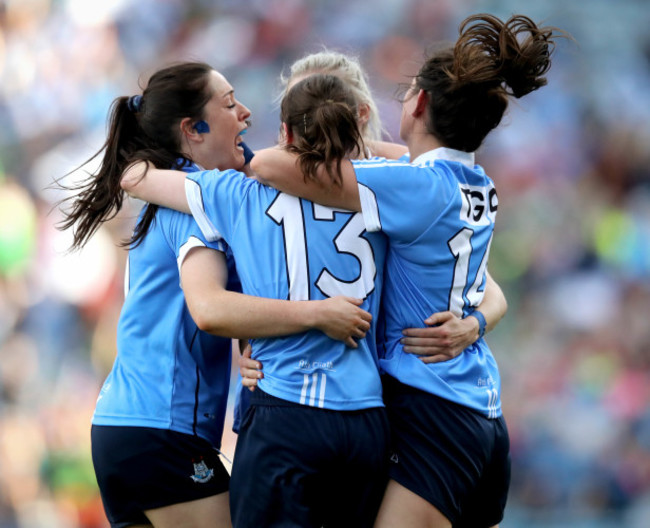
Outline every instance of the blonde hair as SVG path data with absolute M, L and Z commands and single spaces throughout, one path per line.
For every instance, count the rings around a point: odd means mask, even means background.
M 286 95 L 288 86 L 292 79 L 301 76 L 305 76 L 316 73 L 329 74 L 340 78 L 351 90 L 358 105 L 363 104 L 367 105 L 369 109 L 369 119 L 361 132 L 365 141 L 381 141 L 384 131 L 379 115 L 377 106 L 370 90 L 366 76 L 357 58 L 333 51 L 324 50 L 306 56 L 291 64 L 289 76 L 282 75 L 281 80 L 283 87 L 283 96 Z

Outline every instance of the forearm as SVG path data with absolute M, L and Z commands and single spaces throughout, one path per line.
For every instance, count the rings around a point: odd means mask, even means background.
M 359 196 L 356 178 L 351 163 L 346 160 L 342 160 L 341 167 L 342 185 L 333 184 L 323 165 L 319 169 L 319 180 L 307 179 L 306 180 L 297 162 L 298 156 L 279 147 L 258 151 L 251 162 L 251 167 L 254 171 L 258 180 L 267 185 L 286 193 L 306 199 L 322 205 L 356 211 L 361 211 Z
M 485 293 L 482 301 L 477 308 L 484 316 L 486 321 L 486 326 L 485 331 L 486 333 L 494 329 L 507 312 L 507 301 L 500 287 L 488 273 L 486 277 L 486 284 Z
M 306 331 L 318 326 L 317 301 L 307 302 L 288 301 L 251 296 L 226 290 L 222 290 L 211 295 L 206 295 L 192 303 L 188 302 L 192 316 L 201 330 L 217 335 L 241 339 L 282 336 Z
M 392 159 L 396 160 L 400 158 L 409 151 L 405 145 L 382 141 L 368 141 L 367 144 L 373 156 L 383 157 L 388 159 Z
M 123 174 L 120 182 L 121 188 L 132 197 L 151 203 L 177 210 L 191 215 L 185 192 L 185 173 L 180 171 L 156 169 L 152 166 L 147 166 L 146 162 L 139 162 L 130 166 Z

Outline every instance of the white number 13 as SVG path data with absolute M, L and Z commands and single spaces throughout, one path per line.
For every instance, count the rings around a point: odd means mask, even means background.
M 265 213 L 283 229 L 290 300 L 308 300 L 310 287 L 308 253 L 303 209 L 301 200 L 296 197 L 280 193 Z M 314 284 L 327 297 L 343 295 L 364 299 L 373 291 L 376 272 L 373 250 L 368 240 L 361 236 L 366 230 L 361 214 L 353 214 L 332 242 L 339 253 L 349 254 L 357 259 L 360 269 L 359 275 L 354 280 L 346 281 L 337 278 L 324 266 Z M 314 204 L 314 219 L 331 222 L 337 212 L 351 213 Z

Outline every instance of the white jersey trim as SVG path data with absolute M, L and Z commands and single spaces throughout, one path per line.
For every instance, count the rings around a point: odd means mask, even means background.
M 370 188 L 360 183 L 358 183 L 359 194 L 361 206 L 361 211 L 363 216 L 365 227 L 368 232 L 372 232 L 381 231 L 381 222 L 380 220 L 378 206 L 375 194 Z
M 223 238 L 218 230 L 217 230 L 209 219 L 204 209 L 200 185 L 189 178 L 185 178 L 185 191 L 188 204 L 194 218 L 202 232 L 208 241 L 215 241 Z
M 419 165 L 437 160 L 442 160 L 459 162 L 470 168 L 473 168 L 475 164 L 475 157 L 474 153 L 470 153 L 444 147 L 442 147 L 423 153 L 410 163 L 415 165 Z

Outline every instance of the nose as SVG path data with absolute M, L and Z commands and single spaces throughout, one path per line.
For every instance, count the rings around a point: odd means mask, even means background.
M 251 114 L 250 110 L 244 105 L 241 103 L 239 103 L 240 107 L 240 118 L 241 120 L 245 120 L 249 118 Z

